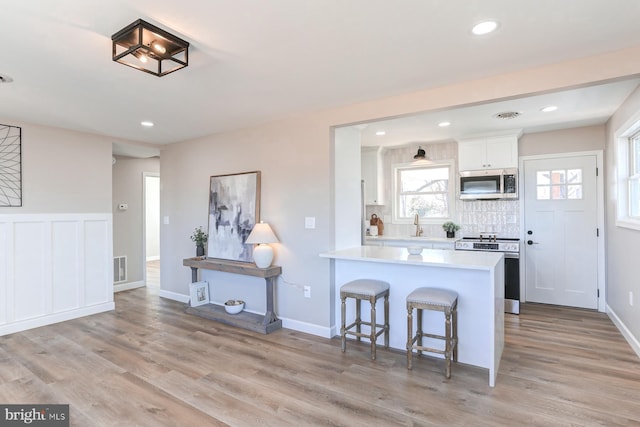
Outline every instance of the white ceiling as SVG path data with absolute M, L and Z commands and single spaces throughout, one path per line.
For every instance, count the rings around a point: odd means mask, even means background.
M 640 39 L 640 2 L 636 0 L 397 0 L 110 0 L 0 0 L 1 74 L 14 78 L 12 83 L 0 84 L 0 117 L 106 135 L 115 138 L 157 144 L 164 144 L 259 124 L 296 114 L 410 92 L 634 46 Z M 111 61 L 111 35 L 140 17 L 191 42 L 190 66 L 160 79 Z M 500 21 L 499 30 L 490 36 L 472 37 L 469 27 L 488 17 Z M 140 120 L 153 120 L 157 125 L 150 129 L 139 126 Z M 479 119 L 483 130 L 496 120 Z
M 390 146 L 464 139 L 469 137 L 513 133 L 530 133 L 584 126 L 596 125 L 605 123 L 628 96 L 640 83 L 640 78 L 631 78 L 624 80 L 557 92 L 503 101 L 432 112 L 356 125 L 361 130 L 362 146 Z M 506 119 L 495 117 L 502 112 L 519 112 L 517 117 Z M 550 112 L 542 112 L 542 107 L 555 106 L 557 110 Z M 444 127 L 438 126 L 443 122 L 449 122 L 450 126 Z M 385 131 L 385 135 L 376 135 L 381 131 Z

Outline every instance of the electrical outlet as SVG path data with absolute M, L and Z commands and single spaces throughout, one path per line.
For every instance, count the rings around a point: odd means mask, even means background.
M 310 286 L 304 286 L 304 296 L 305 298 L 309 298 L 311 297 L 310 295 L 311 291 Z
M 629 305 L 632 306 L 634 305 L 633 297 L 633 293 L 631 290 L 629 293 Z

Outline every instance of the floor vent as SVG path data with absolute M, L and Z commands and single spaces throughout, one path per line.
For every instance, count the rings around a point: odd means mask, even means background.
M 127 256 L 119 256 L 114 258 L 114 283 L 126 282 L 127 278 Z

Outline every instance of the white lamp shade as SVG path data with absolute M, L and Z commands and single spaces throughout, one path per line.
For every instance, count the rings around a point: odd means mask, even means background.
M 244 243 L 249 244 L 257 244 L 253 251 L 253 258 L 257 267 L 262 268 L 268 268 L 272 263 L 274 254 L 272 249 L 269 245 L 269 243 L 277 243 L 279 241 L 268 224 L 261 221 L 260 223 L 256 224 Z
M 244 243 L 248 244 L 278 243 L 279 241 L 268 224 L 261 221 L 261 222 L 255 225 L 250 234 Z

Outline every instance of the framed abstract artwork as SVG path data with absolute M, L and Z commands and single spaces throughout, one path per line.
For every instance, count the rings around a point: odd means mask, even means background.
M 18 207 L 22 206 L 22 187 L 21 154 L 21 127 L 0 124 L 0 207 Z
M 259 219 L 260 205 L 260 191 L 261 175 L 260 171 L 213 176 L 210 178 L 209 201 L 207 257 L 246 262 L 252 262 L 252 245 L 245 244 L 246 239 Z

